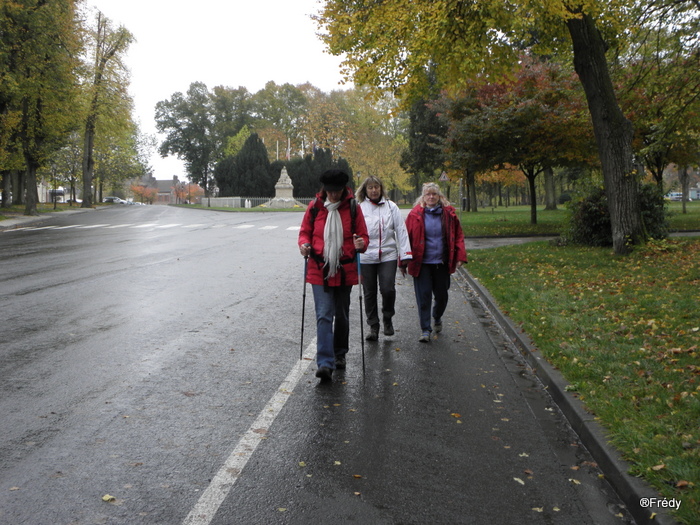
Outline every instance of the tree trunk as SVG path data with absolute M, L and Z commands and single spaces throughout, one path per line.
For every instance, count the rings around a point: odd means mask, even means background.
M 605 45 L 593 19 L 588 14 L 568 20 L 567 25 L 572 39 L 574 52 L 574 66 L 583 86 L 590 112 L 603 173 L 610 214 L 614 250 L 616 254 L 628 254 L 634 245 L 644 242 L 645 238 L 639 204 L 638 182 L 635 176 L 632 145 L 633 128 L 620 109 L 616 99 L 605 56 Z
M 37 178 L 36 176 L 38 165 L 32 160 L 27 159 L 27 166 L 25 174 L 26 182 L 25 205 L 25 210 L 24 215 L 37 216 L 38 214 L 37 208 L 38 198 Z
M 528 181 L 529 191 L 530 196 L 531 224 L 536 225 L 537 223 L 537 210 L 536 191 L 536 187 L 535 183 L 537 172 L 525 172 L 526 177 Z
M 11 205 L 11 196 L 10 198 L 11 190 L 11 171 L 7 170 L 2 170 L 2 186 L 1 190 L 2 194 L 2 208 L 9 208 Z
M 554 175 L 553 169 L 550 167 L 544 168 L 545 201 L 545 210 L 557 210 L 556 193 Z
M 83 176 L 83 195 L 81 208 L 91 208 L 93 204 L 93 196 L 92 189 L 94 169 L 94 159 L 93 155 L 95 130 L 96 110 L 97 101 L 93 100 L 93 109 L 88 117 L 86 122 L 84 143 L 82 168 Z
M 471 212 L 478 212 L 477 198 L 475 177 L 475 173 L 471 170 L 466 170 L 466 178 L 468 187 L 469 203 L 468 207 Z
M 678 167 L 678 175 L 679 181 L 681 185 L 682 199 L 682 213 L 687 215 L 687 208 L 686 204 L 688 199 L 689 193 L 689 173 L 688 166 Z

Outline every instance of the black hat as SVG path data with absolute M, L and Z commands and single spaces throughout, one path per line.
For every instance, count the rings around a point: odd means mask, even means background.
M 324 190 L 329 191 L 339 191 L 345 188 L 349 180 L 348 174 L 341 170 L 337 169 L 329 169 L 322 174 L 320 178 Z

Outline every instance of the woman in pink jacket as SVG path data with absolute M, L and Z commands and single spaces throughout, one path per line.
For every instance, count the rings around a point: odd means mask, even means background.
M 356 254 L 364 251 L 369 242 L 367 230 L 361 209 L 354 200 L 352 191 L 347 185 L 350 177 L 342 170 L 332 169 L 321 174 L 322 189 L 308 207 L 303 218 L 298 239 L 301 256 L 309 257 L 306 281 L 312 285 L 317 321 L 317 376 L 323 381 L 331 380 L 334 369 L 345 369 L 349 344 L 349 319 L 350 293 L 353 285 L 358 284 Z
M 434 330 L 439 333 L 442 329 L 442 317 L 446 309 L 451 276 L 460 264 L 467 261 L 463 231 L 454 207 L 450 205 L 436 183 L 425 183 L 421 194 L 405 221 L 412 250 L 412 258 L 408 265 L 408 272 L 414 279 L 414 287 L 419 315 L 421 334 L 418 341 L 429 342 L 431 333 L 431 314 L 434 320 Z

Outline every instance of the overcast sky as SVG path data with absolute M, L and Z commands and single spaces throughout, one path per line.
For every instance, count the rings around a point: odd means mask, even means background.
M 322 4 L 319 0 L 202 0 L 183 2 L 168 0 L 87 0 L 88 5 L 98 9 L 116 25 L 124 25 L 134 36 L 137 41 L 130 46 L 126 59 L 131 72 L 131 92 L 135 106 L 135 117 L 144 132 L 155 134 L 154 116 L 156 102 L 169 99 L 177 92 L 185 93 L 192 82 L 201 81 L 211 90 L 220 85 L 235 88 L 243 86 L 253 93 L 261 89 L 270 79 L 278 84 L 290 83 L 296 85 L 308 82 L 326 92 L 349 87 L 340 85 L 340 58 L 324 53 L 324 46 L 316 35 L 317 27 L 310 15 L 318 12 Z M 171 179 L 174 174 L 184 179 L 183 164 L 172 156 L 162 160 L 156 152 L 151 162 L 156 180 Z

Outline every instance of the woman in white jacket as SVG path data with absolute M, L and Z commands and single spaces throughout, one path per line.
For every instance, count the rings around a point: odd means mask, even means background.
M 376 341 L 379 335 L 380 325 L 377 297 L 378 287 L 382 298 L 382 316 L 385 336 L 395 335 L 392 320 L 395 313 L 395 277 L 399 261 L 407 263 L 411 256 L 411 249 L 404 221 L 398 206 L 386 197 L 384 186 L 380 179 L 370 175 L 360 186 L 357 192 L 357 199 L 360 204 L 369 235 L 369 244 L 361 259 L 361 270 L 367 322 L 370 326 L 370 331 L 365 339 L 369 341 Z M 405 276 L 405 268 L 400 269 Z

